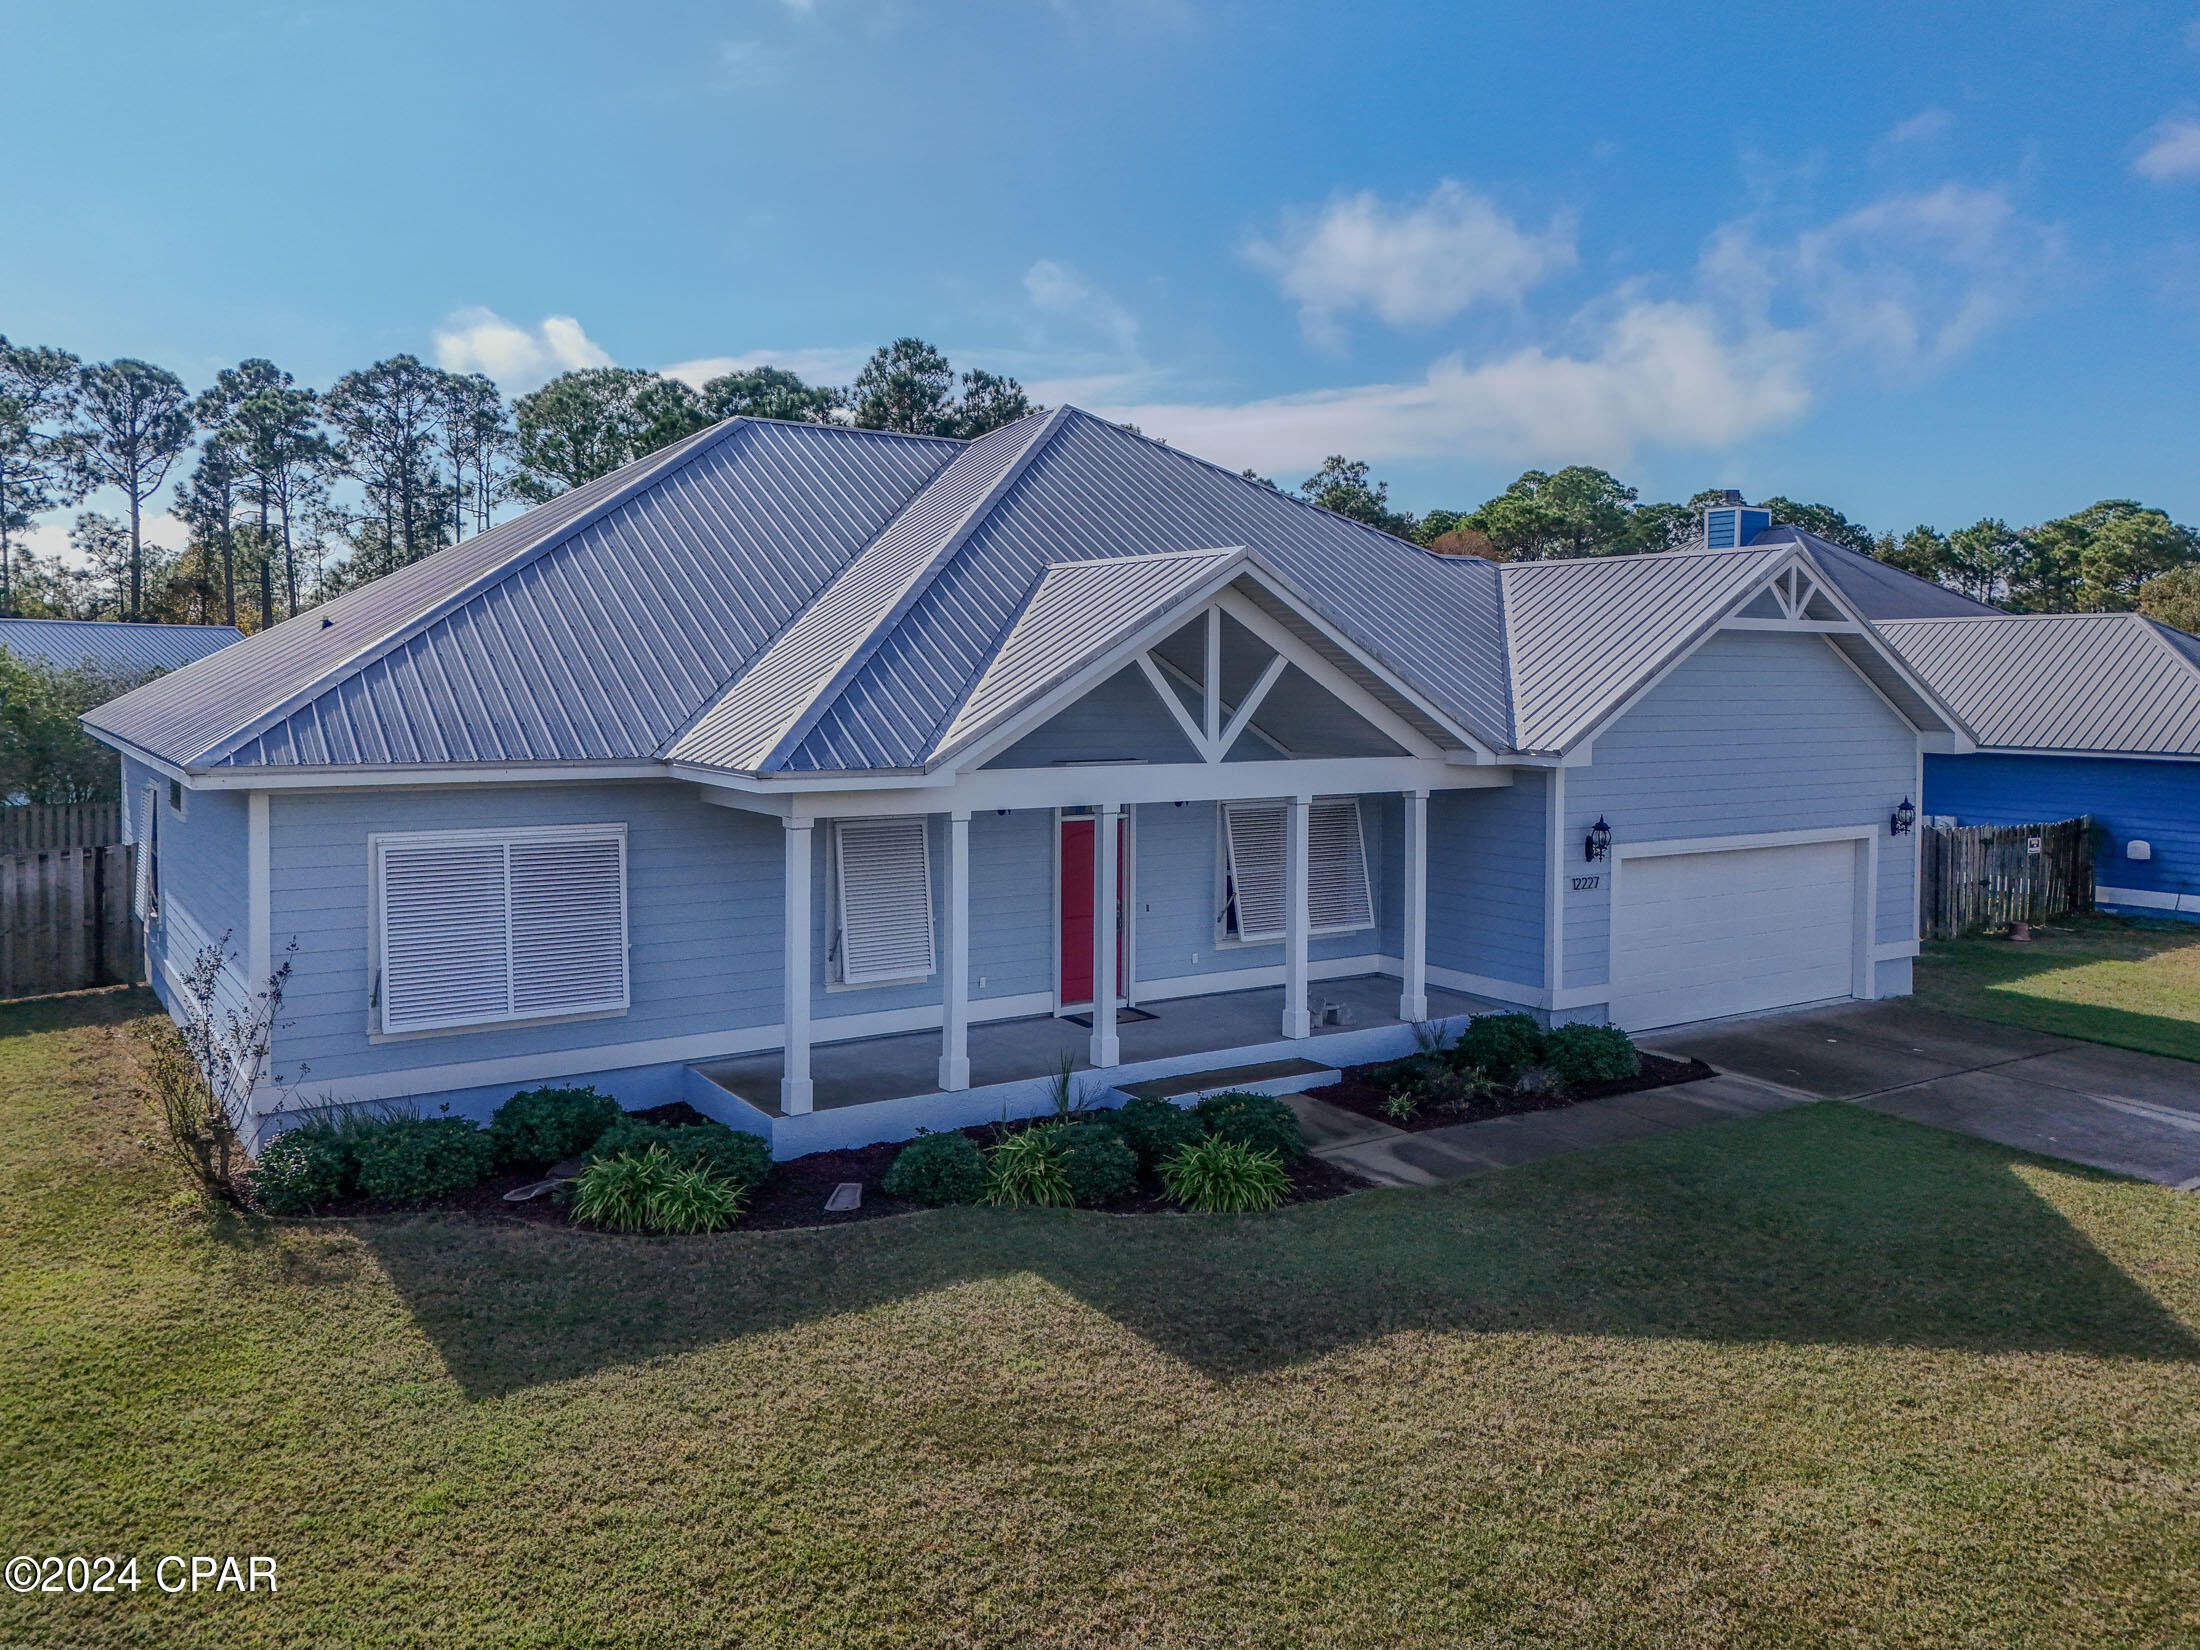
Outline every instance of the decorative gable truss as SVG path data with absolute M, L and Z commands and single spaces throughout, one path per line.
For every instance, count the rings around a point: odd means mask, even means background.
M 1814 571 L 1795 561 L 1778 573 L 1771 582 L 1720 627 L 1724 629 L 1798 631 L 1837 634 L 1862 634 L 1862 626 L 1828 584 L 1814 575 Z
M 1494 754 L 1345 639 L 1241 550 L 1063 564 L 1049 570 L 937 748 L 936 761 L 968 770 L 988 763 L 1086 693 L 1127 668 L 1137 670 L 1200 764 L 1220 764 L 1254 737 L 1276 757 L 1377 755 L 1486 764 Z M 1311 720 L 1324 724 L 1328 740 L 1350 748 L 1302 749 L 1291 730 Z

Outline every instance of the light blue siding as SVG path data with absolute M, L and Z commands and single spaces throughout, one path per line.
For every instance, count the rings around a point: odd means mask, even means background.
M 1771 632 L 1725 632 L 1711 639 L 1595 743 L 1593 763 L 1566 772 L 1566 836 L 1571 864 L 1591 824 L 1603 816 L 1619 843 L 1743 835 L 1850 825 L 1875 826 L 1880 898 L 1875 939 L 1887 943 L 1915 938 L 1914 841 L 1885 831 L 1888 813 L 1916 784 L 1916 734 L 1836 652 L 1818 638 Z M 1610 878 L 1593 891 L 1565 890 L 1565 984 L 1591 987 L 1609 980 Z
M 1141 671 L 1128 666 L 1064 708 L 988 764 L 990 768 L 1045 767 L 1059 763 L 1142 761 L 1165 763 L 1193 762 L 1199 759 L 1166 707 L 1160 702 Z
M 1962 824 L 2009 825 L 2043 822 L 2091 814 L 2110 839 L 2095 868 L 2097 882 L 2113 887 L 2200 897 L 2200 764 L 2144 759 L 1989 755 L 1927 757 L 1922 812 L 1955 816 Z M 2147 841 L 2153 857 L 2143 862 L 2126 858 L 2126 845 L 2134 839 Z M 2149 915 L 2172 914 L 2150 906 Z
M 181 816 L 168 805 L 169 784 L 165 777 L 131 759 L 123 758 L 124 801 L 135 829 L 145 785 L 155 787 L 159 852 L 160 916 L 146 936 L 154 990 L 175 1009 L 175 991 L 167 974 L 186 975 L 204 947 L 219 946 L 227 960 L 217 999 L 223 1008 L 242 1011 L 261 982 L 245 981 L 248 947 L 248 805 L 242 793 L 188 792 Z
M 1549 775 L 1541 770 L 1519 769 L 1507 787 L 1433 793 L 1429 803 L 1428 956 L 1429 965 L 1539 989 L 1544 979 L 1545 810 Z

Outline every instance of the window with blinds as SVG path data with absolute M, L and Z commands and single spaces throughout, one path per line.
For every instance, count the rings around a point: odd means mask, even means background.
M 620 1010 L 629 1007 L 624 825 L 376 837 L 374 841 L 379 939 L 376 999 L 381 1031 L 402 1032 Z
M 935 969 L 930 871 L 926 826 L 923 817 L 839 822 L 835 832 L 837 930 L 833 950 L 838 982 L 852 985 L 924 978 Z
M 1224 810 L 1227 861 L 1224 912 L 1225 934 L 1246 941 L 1275 941 L 1285 937 L 1287 805 L 1282 803 L 1231 803 Z M 1358 798 L 1315 799 L 1309 811 L 1308 892 L 1309 933 L 1315 935 L 1346 933 L 1374 926 Z

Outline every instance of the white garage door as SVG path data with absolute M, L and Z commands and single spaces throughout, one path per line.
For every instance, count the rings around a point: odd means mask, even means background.
M 1617 882 L 1612 941 L 1612 1018 L 1624 1028 L 1638 1030 L 1850 995 L 1855 910 L 1855 843 L 1844 841 L 1625 859 Z

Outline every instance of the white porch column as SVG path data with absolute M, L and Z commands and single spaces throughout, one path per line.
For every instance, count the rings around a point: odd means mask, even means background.
M 1292 797 L 1287 805 L 1284 994 L 1281 1034 L 1287 1038 L 1307 1038 L 1311 1031 L 1308 1001 L 1309 973 L 1309 921 L 1308 902 L 1310 797 Z
M 784 1053 L 780 1103 L 783 1114 L 804 1114 L 813 1110 L 811 1063 L 812 856 L 813 820 L 791 817 L 784 821 L 785 874 L 784 931 Z
M 1399 1015 L 1402 1020 L 1418 1023 L 1429 1018 L 1426 979 L 1427 823 L 1428 791 L 1416 790 L 1404 794 L 1404 886 L 1402 982 Z
M 1095 813 L 1094 848 L 1094 976 L 1090 1062 L 1094 1067 L 1113 1067 L 1121 1063 L 1120 1042 L 1117 1030 L 1118 972 L 1119 834 L 1122 816 L 1120 803 L 1103 803 Z
M 949 815 L 948 882 L 942 974 L 943 1035 L 938 1081 L 942 1091 L 959 1091 L 970 1087 L 970 1067 L 968 1055 L 969 847 L 970 811 L 958 808 Z

